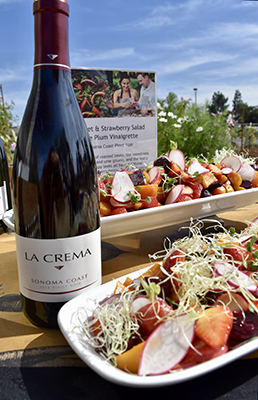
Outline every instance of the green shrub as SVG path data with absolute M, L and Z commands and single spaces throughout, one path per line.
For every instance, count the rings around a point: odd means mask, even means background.
M 189 100 L 175 101 L 175 94 L 172 101 L 171 95 L 165 100 L 159 100 L 158 105 L 158 155 L 165 154 L 169 151 L 171 142 L 172 141 L 177 143 L 177 148 L 183 152 L 186 158 L 190 158 L 202 155 L 207 159 L 211 159 L 215 154 L 216 150 L 231 146 L 231 135 L 234 131 L 233 121 L 228 119 L 227 113 L 223 113 L 211 114 L 208 109 L 208 102 L 203 106 L 198 106 L 194 104 Z

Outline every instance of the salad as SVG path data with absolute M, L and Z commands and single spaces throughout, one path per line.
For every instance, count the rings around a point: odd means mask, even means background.
M 138 210 L 197 199 L 201 197 L 205 197 L 258 187 L 258 174 L 253 159 L 249 159 L 240 155 L 236 155 L 233 151 L 225 150 L 218 152 L 214 158 L 214 162 L 211 163 L 206 160 L 201 162 L 196 159 L 192 159 L 187 163 L 183 154 L 180 150 L 172 148 L 167 155 L 161 156 L 155 160 L 152 164 L 143 169 L 128 168 L 113 173 L 109 172 L 99 177 L 100 201 L 100 213 L 101 217 L 130 212 Z
M 151 256 L 155 263 L 144 273 L 140 271 L 137 279 L 132 280 L 128 277 L 123 282 L 118 281 L 113 294 L 88 310 L 83 307 L 78 310 L 77 324 L 74 330 L 84 341 L 84 337 L 105 360 L 121 370 L 142 376 L 159 375 L 185 369 L 222 355 L 248 340 L 258 335 L 258 219 L 254 219 L 244 231 L 237 233 L 234 228 L 227 230 L 218 222 L 213 233 L 203 234 L 203 222 L 192 222 L 189 229 L 189 235 L 172 243 L 167 238 L 164 244 L 164 250 Z M 90 316 L 86 317 L 88 311 Z

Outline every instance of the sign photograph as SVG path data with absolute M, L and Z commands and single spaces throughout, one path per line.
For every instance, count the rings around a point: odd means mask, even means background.
M 99 173 L 102 174 L 109 171 L 113 172 L 131 165 L 136 168 L 142 168 L 152 162 L 157 157 L 157 92 L 156 71 L 109 70 L 78 68 L 72 68 L 72 80 L 75 94 L 90 135 Z

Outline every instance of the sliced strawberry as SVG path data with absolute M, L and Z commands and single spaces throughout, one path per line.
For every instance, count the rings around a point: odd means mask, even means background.
M 247 269 L 246 268 L 246 263 L 248 260 L 250 256 L 248 251 L 246 248 L 239 246 L 234 246 L 230 247 L 226 247 L 223 249 L 223 253 L 226 254 L 229 260 L 227 260 L 231 263 L 232 263 L 241 270 Z
M 192 197 L 193 193 L 193 190 L 191 186 L 186 184 L 185 183 L 184 188 L 182 192 L 183 194 L 188 195 Z
M 176 265 L 177 266 L 179 266 L 183 264 L 185 260 L 185 251 L 182 249 L 177 249 L 170 253 L 168 257 L 164 259 L 163 266 L 165 270 L 169 273 L 171 273 L 171 268 Z
M 258 246 L 258 244 L 256 243 L 252 243 L 246 242 L 245 245 L 249 254 L 248 261 L 248 269 L 250 270 L 253 263 L 257 264 Z
M 197 199 L 200 198 L 203 188 L 203 185 L 201 183 L 195 182 L 191 184 L 191 187 L 193 191 L 193 196 L 192 194 L 193 199 Z
M 193 199 L 192 196 L 182 193 L 177 200 L 177 203 L 188 201 Z
M 143 201 L 142 204 L 142 208 L 150 208 L 157 207 L 161 204 L 158 201 L 157 197 L 153 196 L 149 196 L 149 198 L 148 199 Z
M 126 213 L 128 212 L 126 208 L 127 207 L 117 207 L 113 209 L 110 215 L 116 215 Z
M 135 314 L 140 327 L 140 332 L 143 337 L 148 336 L 152 333 L 160 322 L 162 322 L 162 317 L 169 313 L 173 312 L 172 306 L 171 308 L 166 301 L 159 297 L 157 297 L 154 302 L 147 304 L 139 309 Z
M 178 295 L 174 291 L 175 287 L 177 291 L 178 291 L 182 285 L 180 278 L 180 266 L 184 263 L 185 259 L 185 251 L 182 249 L 176 249 L 164 260 L 163 265 L 163 267 L 170 275 L 173 271 L 172 283 L 173 281 L 173 287 L 171 283 L 171 291 L 170 296 L 171 300 L 177 303 L 179 302 Z
M 231 310 L 225 305 L 220 306 L 208 308 L 201 312 L 199 318 L 196 323 L 195 332 L 197 337 L 205 342 L 209 346 L 216 349 L 223 347 L 227 343 L 233 324 L 233 314 Z

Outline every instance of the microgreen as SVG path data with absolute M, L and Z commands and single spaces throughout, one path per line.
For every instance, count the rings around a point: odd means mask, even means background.
M 160 286 L 157 284 L 153 282 L 151 282 L 147 283 L 144 279 L 141 279 L 141 284 L 144 290 L 151 301 L 153 302 L 160 293 Z
M 249 267 L 250 271 L 254 272 L 258 271 L 258 262 L 252 261 L 251 261 L 249 265 Z
M 230 235 L 234 236 L 233 235 L 237 232 L 236 231 L 234 227 L 230 227 L 229 230 Z
M 127 194 L 128 197 L 130 197 L 130 200 L 134 203 L 138 203 L 141 199 L 141 197 L 139 193 L 135 192 L 133 193 L 129 191 Z
M 103 189 L 99 189 L 101 194 L 106 197 L 107 196 L 109 196 L 107 192 L 106 193 Z
M 252 236 L 252 238 L 248 241 L 246 246 L 247 250 L 252 252 L 253 251 L 252 247 L 252 243 L 253 245 L 258 239 L 256 236 Z
M 111 178 L 112 179 L 114 175 L 114 173 L 110 171 L 107 171 L 102 177 L 102 179 L 106 179 Z
M 162 178 L 163 180 L 162 185 L 162 189 L 164 193 L 166 193 L 170 191 L 173 185 L 174 186 L 177 182 L 178 184 L 178 179 L 169 177 L 166 173 L 161 173 Z

